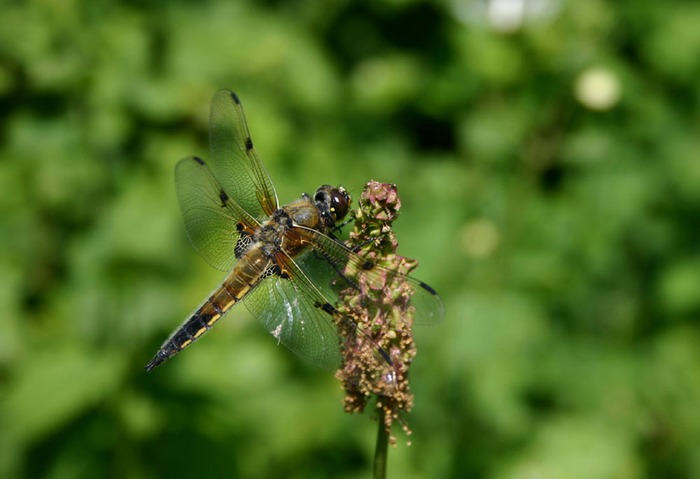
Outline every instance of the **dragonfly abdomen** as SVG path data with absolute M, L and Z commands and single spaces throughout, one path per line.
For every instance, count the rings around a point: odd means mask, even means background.
M 252 254 L 242 258 L 232 272 L 227 276 L 223 282 L 187 320 L 166 340 L 150 362 L 144 367 L 149 371 L 184 349 L 198 339 L 206 332 L 236 303 L 245 297 L 251 288 L 255 286 L 261 277 L 261 273 L 265 268 L 260 268 L 258 255 Z

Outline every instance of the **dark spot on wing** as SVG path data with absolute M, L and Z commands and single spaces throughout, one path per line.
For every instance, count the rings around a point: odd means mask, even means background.
M 236 228 L 238 232 L 242 232 L 245 228 L 245 226 L 241 223 L 240 222 L 236 224 Z
M 248 251 L 250 242 L 250 237 L 247 235 L 241 235 L 236 242 L 234 249 L 234 254 L 237 259 L 239 259 Z
M 221 190 L 219 194 L 219 197 L 221 201 L 221 205 L 222 207 L 226 207 L 227 201 L 228 203 L 229 198 L 225 191 Z
M 337 309 L 334 307 L 329 303 L 319 304 L 321 303 L 316 303 L 316 306 L 321 309 L 325 312 L 331 315 L 335 315 L 337 313 Z
M 253 143 L 251 138 L 249 137 L 245 139 L 245 146 L 247 151 L 249 151 L 253 149 Z
M 375 263 L 371 261 L 367 261 L 362 264 L 362 269 L 366 270 L 370 270 L 374 268 L 375 264 Z
M 241 103 L 236 93 L 234 92 L 230 92 L 232 98 L 234 102 L 240 105 Z
M 425 283 L 421 282 L 419 282 L 419 284 L 420 286 L 431 294 L 433 295 L 437 295 L 437 292 L 431 287 Z
M 378 346 L 377 350 L 383 358 L 389 365 L 393 365 L 393 362 L 386 351 L 383 348 L 379 347 Z
M 193 160 L 196 162 L 201 165 L 205 165 L 205 164 L 204 160 L 194 155 Z

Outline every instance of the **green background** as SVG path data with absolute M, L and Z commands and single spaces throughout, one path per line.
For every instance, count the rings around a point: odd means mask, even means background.
M 178 159 L 194 153 L 207 158 L 208 101 L 218 88 L 234 89 L 243 100 L 254 141 L 284 203 L 325 183 L 345 185 L 356 196 L 370 178 L 398 184 L 403 214 L 396 224 L 401 254 L 421 260 L 416 275 L 441 292 L 448 312 L 442 325 L 416 329 L 419 352 L 411 375 L 416 407 L 409 417 L 412 444 L 397 429 L 398 447 L 389 451 L 389 478 L 700 478 L 700 231 L 700 5 L 696 2 L 528 1 L 520 21 L 509 27 L 494 17 L 498 1 L 443 0 L 208 2 L 1 1 L 0 24 L 0 478 L 368 477 L 376 428 L 371 419 L 342 412 L 342 393 L 332 375 L 304 363 L 268 336 L 242 309 L 230 315 L 198 344 L 149 375 L 142 368 L 165 338 L 222 279 L 187 243 L 174 192 L 173 169 Z M 579 91 L 590 71 L 599 71 L 620 93 L 599 109 Z

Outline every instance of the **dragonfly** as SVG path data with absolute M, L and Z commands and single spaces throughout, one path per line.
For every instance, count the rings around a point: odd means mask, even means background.
M 359 267 L 368 275 L 400 274 L 370 263 L 334 236 L 350 207 L 351 197 L 342 186 L 321 185 L 312 196 L 306 194 L 284 206 L 280 206 L 274 186 L 254 147 L 240 100 L 236 94 L 222 89 L 212 99 L 210 115 L 210 162 L 194 155 L 178 161 L 175 171 L 176 191 L 188 238 L 194 247 L 210 265 L 227 273 L 222 282 L 184 322 L 165 341 L 145 368 L 150 371 L 198 340 L 238 303 L 242 303 L 276 340 L 301 357 L 327 370 L 334 371 L 342 366 L 336 307 L 340 285 L 351 288 L 353 283 L 342 276 L 347 265 Z M 407 276 L 406 280 L 413 291 L 412 304 L 415 308 L 415 321 L 419 323 L 436 323 L 444 313 L 444 306 L 437 292 L 425 283 Z M 391 366 L 391 357 L 378 346 L 378 353 L 387 366 Z M 341 323 L 350 328 L 357 327 L 350 317 Z

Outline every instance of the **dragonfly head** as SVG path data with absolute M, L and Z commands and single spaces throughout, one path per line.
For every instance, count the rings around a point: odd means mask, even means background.
M 318 209 L 321 214 L 322 220 L 327 227 L 332 228 L 347 215 L 351 200 L 350 196 L 342 186 L 336 187 L 328 185 L 323 185 L 316 190 L 314 197 L 314 201 Z

